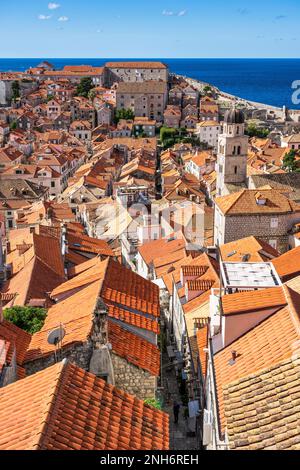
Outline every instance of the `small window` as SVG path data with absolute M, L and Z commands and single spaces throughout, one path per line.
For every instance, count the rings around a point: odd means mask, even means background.
M 277 249 L 277 240 L 269 240 L 269 244 L 272 248 Z
M 234 168 L 234 174 L 237 175 L 238 168 L 236 165 Z
M 271 217 L 271 222 L 270 224 L 271 228 L 278 228 L 279 222 L 278 218 L 273 217 L 272 219 Z

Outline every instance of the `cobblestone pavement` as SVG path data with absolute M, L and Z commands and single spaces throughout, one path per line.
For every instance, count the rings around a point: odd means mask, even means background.
M 173 368 L 169 371 L 165 366 L 163 369 L 163 381 L 164 385 L 163 402 L 163 410 L 170 415 L 170 450 L 197 450 L 196 439 L 195 437 L 189 437 L 187 434 L 188 431 L 187 422 L 184 418 L 183 413 L 183 409 L 181 406 L 178 424 L 174 424 L 173 405 L 174 400 L 181 404 L 181 399 L 178 384 L 175 373 L 175 369 Z M 168 356 L 164 354 L 163 361 L 164 366 L 168 364 Z M 169 389 L 170 393 L 167 393 Z

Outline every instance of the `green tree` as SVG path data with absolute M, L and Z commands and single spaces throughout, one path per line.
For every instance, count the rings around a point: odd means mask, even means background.
M 203 88 L 203 92 L 205 95 L 209 93 L 212 93 L 212 88 L 208 85 L 207 85 Z
M 285 171 L 290 172 L 300 172 L 299 163 L 296 158 L 297 155 L 296 154 L 295 150 L 290 150 L 290 151 L 286 153 L 283 159 L 283 163 L 282 167 Z
M 135 116 L 133 111 L 130 109 L 120 109 L 116 111 L 115 116 L 115 123 L 117 124 L 119 121 L 123 119 L 128 120 L 133 120 Z
M 250 137 L 266 138 L 269 134 L 269 129 L 259 128 L 253 123 L 251 123 L 247 126 L 246 130 L 246 134 Z
M 92 79 L 89 77 L 83 77 L 80 82 L 78 86 L 77 85 L 76 94 L 77 96 L 81 96 L 87 98 L 88 98 L 90 92 L 94 87 L 94 85 Z
M 17 123 L 18 122 L 14 121 L 10 124 L 10 130 L 14 130 L 17 129 Z
M 12 84 L 12 101 L 15 102 L 16 102 L 19 97 L 20 99 L 20 86 L 18 81 L 14 81 Z
M 144 401 L 145 404 L 153 407 L 159 410 L 162 410 L 162 406 L 160 402 L 160 401 L 155 398 L 149 398 Z
M 40 308 L 15 306 L 10 308 L 5 309 L 3 313 L 4 314 L 4 318 L 20 328 L 32 334 L 40 331 L 44 324 L 47 313 L 46 309 Z

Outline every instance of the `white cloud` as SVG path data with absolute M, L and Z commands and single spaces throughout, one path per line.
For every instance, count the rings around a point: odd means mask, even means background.
M 60 6 L 60 4 L 52 2 L 51 1 L 48 5 L 48 9 L 53 10 L 55 10 L 59 8 Z
M 66 22 L 69 21 L 69 17 L 65 16 L 62 16 L 58 18 L 58 21 L 62 22 Z
M 162 13 L 162 15 L 167 16 L 174 16 L 181 17 L 186 15 L 187 14 L 187 10 L 182 10 L 178 12 L 167 10 L 165 9 Z
M 47 15 L 49 16 L 41 14 L 38 16 L 39 21 L 40 20 L 49 20 L 51 17 L 51 15 Z
M 172 11 L 165 10 L 161 13 L 165 16 L 174 16 L 174 12 Z

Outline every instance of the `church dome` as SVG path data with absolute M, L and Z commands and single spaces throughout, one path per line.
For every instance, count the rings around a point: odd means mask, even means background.
M 228 124 L 242 124 L 245 122 L 245 118 L 244 113 L 240 110 L 234 109 L 232 109 L 225 112 L 224 122 Z

